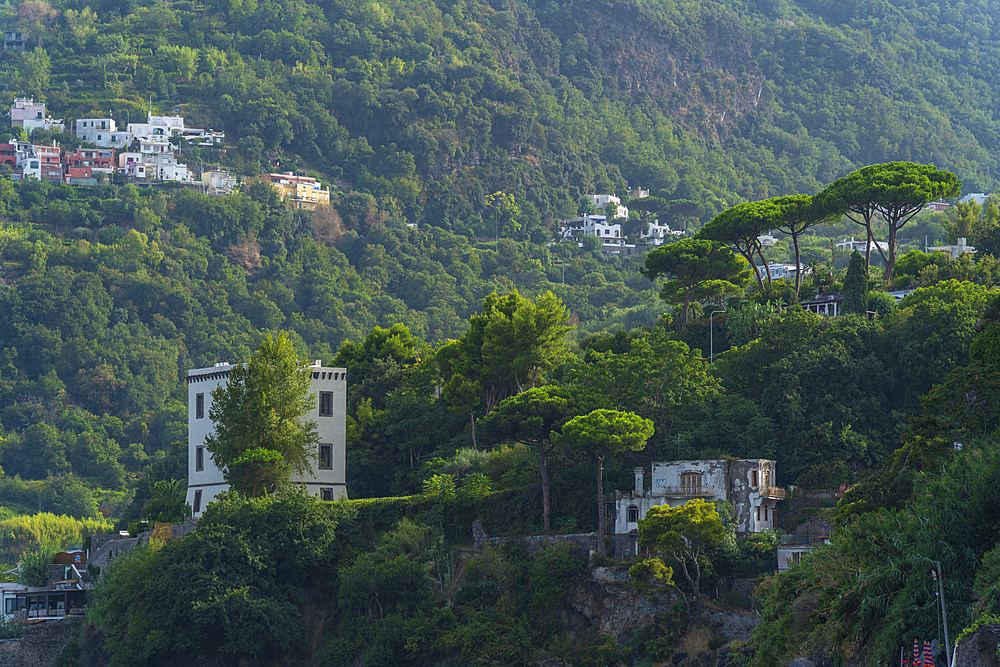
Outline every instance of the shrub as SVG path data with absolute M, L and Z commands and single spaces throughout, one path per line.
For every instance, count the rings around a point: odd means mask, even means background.
M 59 550 L 53 544 L 39 545 L 35 550 L 25 552 L 18 564 L 18 582 L 28 587 L 41 587 L 47 585 L 48 573 L 48 566 L 52 563 L 54 555 Z

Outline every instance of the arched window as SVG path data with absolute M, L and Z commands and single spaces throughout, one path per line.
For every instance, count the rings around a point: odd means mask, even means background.
M 766 487 L 770 486 L 770 471 L 767 467 L 764 470 L 764 486 Z
M 627 509 L 627 523 L 634 523 L 638 522 L 639 518 L 639 508 L 634 505 L 630 505 Z

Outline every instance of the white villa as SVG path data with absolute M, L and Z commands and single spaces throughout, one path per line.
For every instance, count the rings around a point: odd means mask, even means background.
M 314 407 L 305 418 L 316 422 L 320 443 L 317 450 L 313 469 L 304 474 L 293 474 L 292 482 L 304 485 L 310 494 L 323 500 L 338 500 L 347 498 L 346 479 L 346 418 L 347 374 L 344 368 L 323 367 L 318 359 L 308 367 L 312 375 L 311 388 L 316 398 Z M 212 367 L 190 370 L 187 377 L 189 400 L 189 435 L 187 503 L 191 506 L 194 518 L 200 517 L 207 505 L 219 494 L 230 489 L 204 445 L 206 437 L 213 431 L 214 425 L 209 417 L 213 390 L 226 383 L 234 366 L 228 363 L 219 363 Z
M 647 229 L 641 234 L 640 238 L 645 239 L 647 243 L 656 247 L 675 240 L 670 237 L 679 237 L 684 235 L 684 231 L 680 230 L 672 230 L 668 224 L 661 224 L 657 218 L 647 223 Z
M 190 141 L 194 141 L 198 146 L 210 146 L 223 143 L 225 138 L 224 133 L 208 129 L 185 127 L 184 118 L 180 116 L 156 116 L 149 112 L 146 123 L 128 123 L 128 130 L 137 139 L 150 139 L 154 137 L 160 137 L 167 142 L 171 136 L 178 136 Z
M 15 97 L 14 101 L 8 113 L 10 120 L 11 127 L 22 127 L 30 132 L 36 129 L 40 129 L 60 132 L 64 131 L 64 119 L 55 119 L 46 113 L 45 102 L 34 102 L 33 98 L 19 98 Z
M 629 494 L 616 493 L 614 518 L 616 554 L 619 559 L 629 554 L 638 554 L 638 522 L 643 519 L 652 507 L 664 505 L 677 508 L 692 499 L 699 498 L 707 501 L 726 500 L 734 506 L 737 531 L 741 533 L 756 533 L 774 526 L 776 504 L 785 497 L 785 489 L 775 486 L 775 461 L 763 459 L 717 459 L 713 460 L 686 460 L 651 463 L 651 488 L 645 489 L 644 468 L 635 468 L 635 489 Z
M 78 139 L 103 148 L 128 149 L 132 142 L 133 133 L 119 129 L 113 118 L 86 118 L 76 120 L 76 135 Z
M 589 195 L 593 200 L 595 207 L 604 211 L 605 215 L 610 214 L 609 205 L 612 205 L 612 209 L 614 213 L 613 217 L 622 218 L 628 218 L 629 214 L 628 208 L 622 205 L 619 197 L 611 194 L 599 194 L 597 195 Z
M 880 248 L 884 252 L 888 252 L 888 242 L 872 240 L 869 245 L 868 240 L 857 240 L 852 236 L 849 240 L 845 239 L 841 242 L 836 243 L 836 247 L 846 252 L 851 252 L 855 251 L 864 252 L 869 248 L 874 251 Z
M 976 248 L 967 244 L 967 239 L 964 237 L 959 237 L 956 245 L 950 245 L 927 247 L 925 252 L 943 252 L 949 254 L 952 259 L 956 259 L 963 254 L 976 254 Z
M 772 280 L 785 279 L 794 279 L 797 273 L 801 272 L 804 276 L 808 270 L 801 264 L 790 263 L 770 262 L 768 266 L 769 273 Z

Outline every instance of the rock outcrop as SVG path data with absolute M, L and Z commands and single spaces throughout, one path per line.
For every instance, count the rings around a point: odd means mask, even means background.
M 982 626 L 965 638 L 958 644 L 954 658 L 954 667 L 1000 667 L 1000 659 L 998 659 L 998 651 L 1000 651 L 1000 625 L 995 624 Z

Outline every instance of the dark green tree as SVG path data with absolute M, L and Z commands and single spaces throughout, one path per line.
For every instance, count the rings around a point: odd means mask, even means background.
M 566 382 L 583 390 L 603 407 L 630 412 L 653 421 L 659 436 L 664 437 L 673 430 L 684 411 L 709 402 L 721 395 L 722 387 L 717 378 L 710 375 L 699 350 L 692 350 L 683 342 L 667 339 L 662 330 L 655 330 L 640 338 L 632 340 L 628 351 L 623 353 L 595 352 L 588 354 L 583 362 L 574 363 L 567 372 Z
M 852 314 L 864 315 L 868 309 L 868 301 L 869 283 L 867 267 L 859 252 L 855 250 L 851 255 L 850 261 L 844 281 L 844 288 L 843 313 Z
M 829 223 L 840 217 L 839 211 L 826 209 L 823 205 L 823 200 L 806 195 L 791 195 L 777 198 L 772 200 L 779 208 L 776 229 L 790 236 L 793 244 L 796 269 L 795 278 L 795 292 L 797 298 L 801 285 L 800 255 L 799 239 L 808 229 L 825 222 Z
M 885 262 L 886 284 L 893 285 L 898 231 L 931 201 L 956 197 L 960 192 L 961 184 L 955 174 L 930 165 L 922 165 L 911 162 L 891 162 L 862 168 L 834 182 L 816 196 L 821 206 L 830 211 L 839 210 L 865 229 L 870 246 L 874 238 L 876 215 L 885 223 L 887 231 L 887 251 L 879 245 L 874 245 Z
M 551 488 L 548 466 L 548 458 L 555 446 L 550 434 L 569 419 L 588 410 L 588 405 L 592 405 L 594 399 L 585 395 L 578 389 L 550 385 L 543 387 L 529 389 L 501 402 L 482 422 L 483 428 L 493 435 L 511 439 L 535 448 L 539 458 L 539 473 L 541 482 L 543 509 L 542 513 L 544 530 L 548 531 L 551 527 Z
M 187 485 L 184 479 L 157 480 L 152 486 L 151 497 L 142 512 L 143 518 L 156 522 L 163 522 L 180 523 L 190 516 L 191 512 L 190 506 L 186 504 L 185 499 Z
M 475 421 L 474 408 L 482 403 L 488 413 L 505 398 L 542 382 L 547 372 L 568 358 L 569 350 L 566 335 L 571 328 L 568 323 L 569 315 L 560 300 L 551 292 L 541 293 L 533 303 L 515 292 L 501 297 L 495 291 L 484 299 L 482 312 L 470 318 L 469 327 L 461 337 L 438 348 L 435 357 L 445 384 L 443 397 L 457 409 L 469 412 L 473 430 L 473 443 L 475 447 Z
M 754 270 L 760 289 L 764 291 L 761 269 L 757 265 L 754 256 L 758 258 L 763 269 L 763 273 L 770 282 L 770 272 L 762 251 L 761 235 L 777 228 L 782 222 L 783 207 L 778 205 L 777 200 L 761 200 L 763 201 L 748 202 L 729 208 L 718 215 L 697 234 L 695 238 L 714 241 L 732 246 L 743 256 Z

